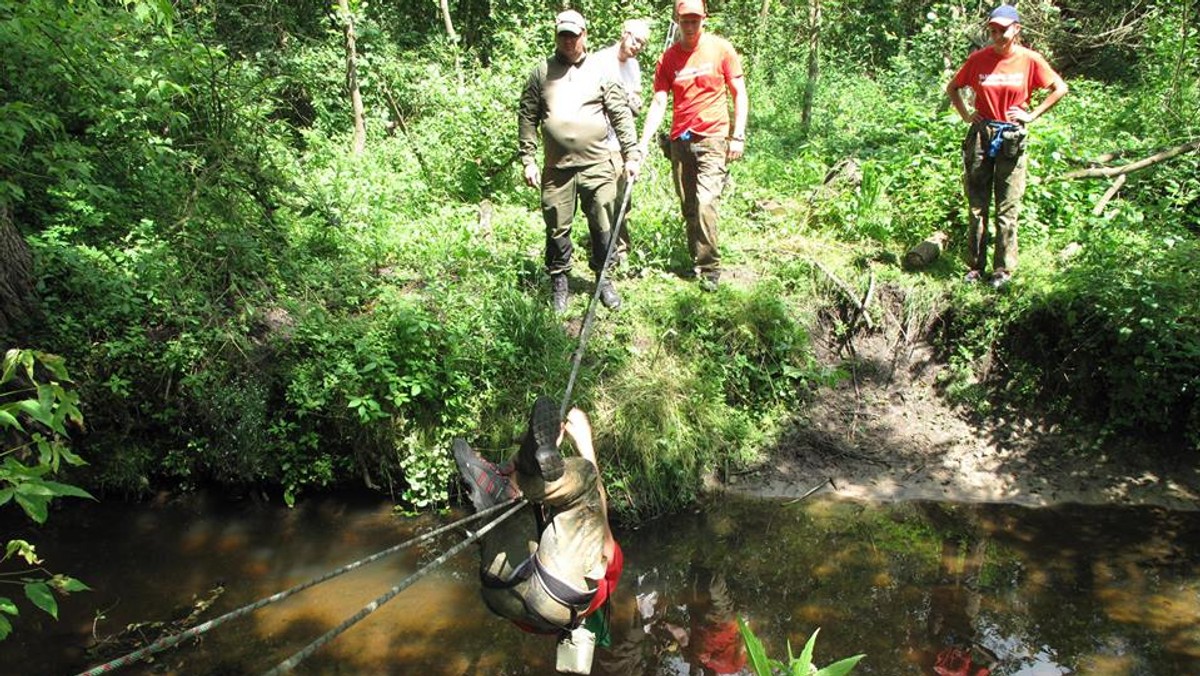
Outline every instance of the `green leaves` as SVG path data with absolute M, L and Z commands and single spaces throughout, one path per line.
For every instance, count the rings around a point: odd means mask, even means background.
M 37 607 L 56 619 L 57 619 L 58 604 L 51 589 L 50 585 L 44 582 L 33 582 L 24 584 L 24 591 L 27 598 Z
M 790 643 L 788 645 L 788 663 L 768 658 L 760 640 L 752 631 L 744 618 L 738 617 L 738 629 L 747 648 L 749 666 L 757 676 L 773 676 L 778 673 L 785 673 L 791 676 L 844 676 L 852 671 L 857 664 L 865 655 L 861 654 L 840 660 L 835 663 L 819 669 L 813 664 L 813 657 L 815 642 L 820 629 L 818 627 L 809 638 L 799 658 L 793 655 Z
M 82 465 L 83 460 L 68 449 L 65 442 L 68 424 L 81 426 L 83 421 L 77 394 L 62 383 L 70 383 L 63 358 L 31 350 L 11 349 L 6 353 L 0 369 L 0 430 L 9 430 L 25 443 L 3 450 L 3 460 L 0 464 L 0 508 L 15 501 L 30 519 L 40 524 L 46 521 L 51 501 L 60 497 L 93 498 L 88 492 L 78 487 L 47 478 L 60 470 L 63 461 L 70 465 Z M 25 597 L 38 608 L 57 619 L 58 606 L 54 591 L 64 594 L 89 589 L 81 581 L 62 575 L 54 575 L 49 578 L 23 578 Z M 2 561 L 15 557 L 32 566 L 41 566 L 33 544 L 17 539 L 6 542 Z M 3 614 L 17 615 L 17 607 L 10 599 L 0 597 L 0 641 L 9 636 L 12 626 Z

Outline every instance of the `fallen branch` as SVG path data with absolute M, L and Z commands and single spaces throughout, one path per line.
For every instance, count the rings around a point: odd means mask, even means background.
M 1175 147 L 1164 150 L 1141 160 L 1115 167 L 1097 167 L 1072 171 L 1057 177 L 1051 178 L 1047 181 L 1094 178 L 1110 178 L 1131 173 L 1173 158 L 1181 154 L 1200 150 L 1200 139 L 1196 139 Z
M 1114 181 L 1094 207 L 1092 213 L 1093 216 L 1099 216 L 1103 213 L 1104 209 L 1111 200 L 1125 183 L 1127 179 L 1127 174 L 1121 174 Z
M 863 318 L 868 328 L 873 328 L 869 315 L 866 314 L 866 308 L 863 302 L 859 301 L 856 292 L 845 282 L 838 277 L 831 271 L 818 261 L 809 259 L 813 265 L 827 276 L 849 301 Z M 873 275 L 872 278 L 872 286 L 869 290 L 866 298 L 869 302 L 873 288 Z
M 828 478 L 810 489 L 799 497 L 785 502 L 784 505 L 789 505 L 797 503 L 807 498 L 828 484 L 832 487 L 835 487 L 832 478 Z

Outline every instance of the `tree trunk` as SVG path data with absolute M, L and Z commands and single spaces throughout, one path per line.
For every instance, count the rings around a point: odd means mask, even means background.
M 33 307 L 34 289 L 31 251 L 12 221 L 8 206 L 0 203 L 0 339 L 12 336 L 17 326 L 31 314 Z
M 768 25 L 770 4 L 771 0 L 762 0 L 755 37 L 753 43 L 753 50 L 751 62 L 757 68 L 761 45 L 764 41 L 768 39 L 769 34 Z
M 439 4 L 446 32 L 451 42 L 457 44 L 458 42 L 458 38 L 452 22 L 449 6 L 449 0 L 439 0 Z
M 344 25 L 347 72 L 347 85 L 350 95 L 354 120 L 353 153 L 358 156 L 365 150 L 365 123 L 362 99 L 357 80 L 356 55 L 356 36 L 353 16 L 349 7 L 349 0 L 339 0 L 338 3 Z
M 802 113 L 802 127 L 805 137 L 809 134 L 811 125 L 813 101 L 819 76 L 819 60 L 821 21 L 821 0 L 809 0 L 808 70 L 804 93 Z

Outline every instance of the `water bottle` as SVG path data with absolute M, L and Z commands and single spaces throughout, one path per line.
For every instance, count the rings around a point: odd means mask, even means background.
M 590 675 L 593 659 L 596 636 L 582 625 L 568 633 L 564 633 L 557 644 L 557 651 L 556 668 L 560 673 Z

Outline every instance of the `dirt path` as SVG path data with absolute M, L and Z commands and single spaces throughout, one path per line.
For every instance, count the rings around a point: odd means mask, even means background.
M 784 438 L 776 457 L 747 473 L 728 477 L 725 489 L 738 493 L 774 497 L 799 497 L 817 485 L 847 497 L 875 500 L 930 500 L 1007 503 L 1041 506 L 1059 503 L 1150 505 L 1183 510 L 1200 510 L 1200 467 L 1188 453 L 1171 459 L 1147 451 L 1153 443 L 1142 440 L 1117 440 L 1098 447 L 1032 412 L 992 416 L 984 420 L 949 405 L 937 390 L 937 376 L 942 367 L 923 338 L 928 327 L 904 325 L 901 290 L 884 288 L 879 291 L 884 320 L 872 330 L 857 332 L 851 346 L 841 346 L 829 331 L 816 331 L 818 355 L 829 365 L 846 364 L 853 375 L 837 387 L 823 389 Z

